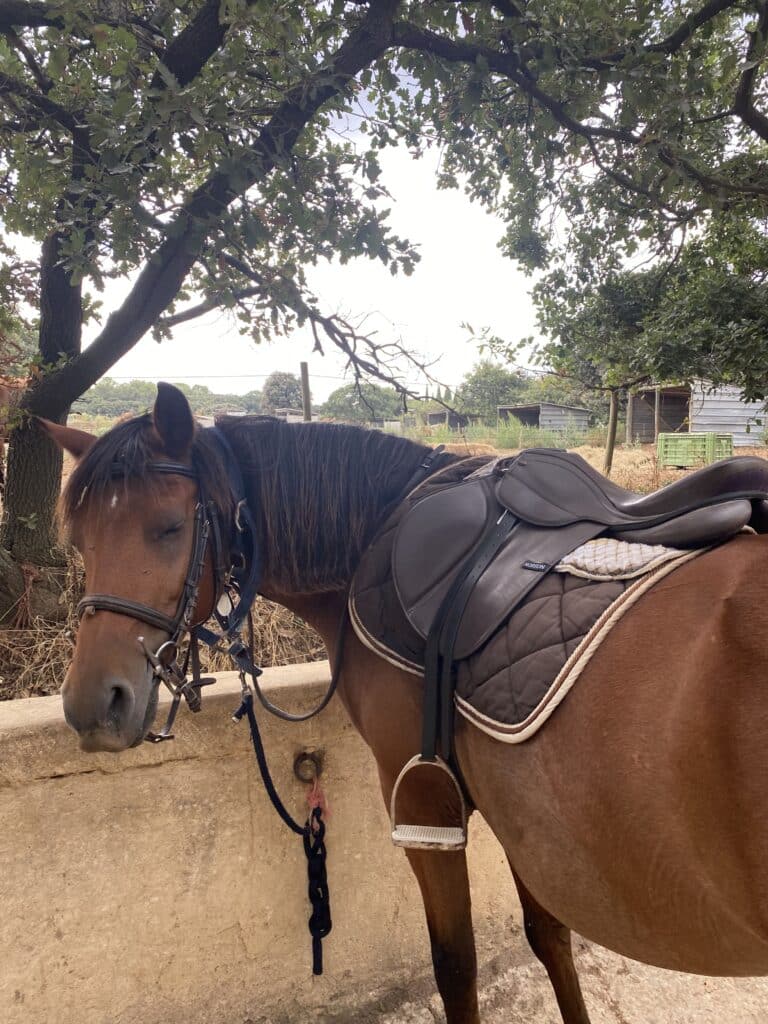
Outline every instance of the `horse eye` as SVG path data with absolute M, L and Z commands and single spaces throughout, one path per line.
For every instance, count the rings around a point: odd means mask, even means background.
M 160 539 L 168 538 L 181 532 L 185 522 L 183 520 L 161 531 L 159 535 Z

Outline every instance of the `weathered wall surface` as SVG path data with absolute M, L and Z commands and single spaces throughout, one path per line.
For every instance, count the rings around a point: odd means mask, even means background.
M 311 978 L 304 857 L 300 842 L 277 819 L 258 779 L 246 724 L 229 720 L 240 690 L 231 674 L 206 693 L 203 713 L 194 717 L 182 709 L 174 742 L 113 755 L 81 753 L 63 721 L 59 697 L 0 703 L 0 1022 L 11 1024 L 259 1024 L 305 1019 L 311 1009 L 315 1020 L 356 1019 L 352 1006 L 388 1006 L 430 976 L 428 943 L 419 894 L 402 852 L 393 849 L 372 759 L 336 700 L 319 718 L 298 726 L 262 716 L 265 742 L 279 790 L 296 816 L 304 814 L 305 789 L 292 775 L 293 756 L 303 748 L 325 748 L 324 784 L 331 806 L 328 849 L 334 930 L 325 943 L 326 973 L 320 980 Z M 470 854 L 481 960 L 520 944 L 518 912 L 502 851 L 480 822 L 474 822 Z M 295 710 L 311 707 L 326 684 L 327 664 L 270 670 L 265 676 L 272 699 Z

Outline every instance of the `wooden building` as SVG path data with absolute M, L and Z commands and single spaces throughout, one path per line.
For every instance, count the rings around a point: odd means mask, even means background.
M 426 422 L 427 426 L 447 425 L 450 430 L 460 430 L 478 421 L 480 417 L 474 414 L 460 414 L 450 410 L 440 410 L 426 413 Z
M 740 400 L 740 388 L 733 386 L 723 386 L 713 390 L 704 381 L 692 385 L 674 385 L 642 388 L 631 395 L 627 405 L 627 442 L 653 443 L 657 433 L 692 432 L 709 432 L 733 435 L 734 446 L 759 445 L 763 443 L 766 415 L 764 402 L 744 402 Z
M 523 425 L 557 432 L 576 431 L 584 432 L 588 429 L 590 412 L 585 408 L 568 406 L 547 402 L 542 402 L 537 404 L 516 406 L 498 406 L 498 415 L 500 420 L 507 422 L 511 419 L 516 420 Z

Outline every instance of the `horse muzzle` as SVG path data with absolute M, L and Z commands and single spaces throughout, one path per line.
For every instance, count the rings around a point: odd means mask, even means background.
M 149 671 L 145 682 L 146 692 L 143 700 L 137 695 L 135 687 L 125 679 L 118 676 L 108 677 L 94 686 L 86 686 L 84 680 L 73 678 L 71 670 L 62 688 L 64 711 L 66 722 L 79 736 L 81 749 L 88 752 L 101 751 L 119 752 L 140 743 L 153 720 L 156 707 L 156 687 L 152 687 Z

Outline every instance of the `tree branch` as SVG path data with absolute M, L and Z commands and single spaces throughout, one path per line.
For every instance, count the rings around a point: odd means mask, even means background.
M 307 123 L 330 98 L 345 90 L 358 72 L 386 52 L 392 41 L 392 24 L 399 0 L 371 0 L 368 11 L 333 56 L 297 86 L 290 90 L 251 148 L 216 171 L 191 195 L 168 228 L 166 238 L 149 259 L 121 307 L 110 316 L 103 330 L 87 350 L 42 381 L 24 402 L 31 413 L 40 406 L 56 404 L 63 410 L 107 370 L 145 334 L 173 299 L 201 251 L 206 238 L 222 211 L 238 196 L 262 180 L 285 161 Z
M 188 322 L 216 309 L 223 307 L 222 296 L 219 294 L 210 296 L 200 303 L 173 315 L 160 318 L 157 322 L 157 327 L 164 330 L 172 328 L 182 323 Z M 264 290 L 262 286 L 257 286 L 236 290 L 232 290 L 231 294 L 237 302 L 241 300 L 263 294 Z
M 20 80 L 8 74 L 0 73 L 0 95 L 12 95 L 27 102 L 46 115 L 52 118 L 73 134 L 77 131 L 79 126 L 77 118 L 63 107 L 43 94 L 37 92 Z
M 765 56 L 765 49 L 768 38 L 768 3 L 764 2 L 760 5 L 758 25 L 755 31 L 748 33 L 750 41 L 746 56 L 744 68 L 740 77 L 733 108 L 735 114 L 750 128 L 764 140 L 768 142 L 768 118 L 754 107 L 753 93 L 758 77 L 761 63 Z
M 51 26 L 64 29 L 64 20 L 58 13 L 54 13 L 48 4 L 31 0 L 0 0 L 0 32 L 12 28 L 26 27 L 33 28 Z

